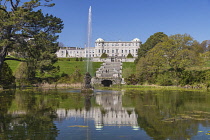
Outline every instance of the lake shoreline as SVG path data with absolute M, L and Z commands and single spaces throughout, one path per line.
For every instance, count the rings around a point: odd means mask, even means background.
M 97 85 L 94 85 L 95 89 L 110 90 L 175 90 L 192 91 L 208 91 L 208 89 L 204 87 L 200 87 L 186 86 L 183 87 L 179 86 L 168 86 L 150 85 L 114 85 L 110 87 L 105 87 Z M 30 86 L 24 85 L 26 86 L 19 87 L 21 86 L 16 86 L 16 88 L 8 88 L 11 89 L 20 89 L 31 88 L 48 89 L 82 89 L 83 84 L 81 83 L 75 83 L 71 84 L 65 83 L 55 83 L 51 84 L 47 83 L 43 83 L 41 84 L 34 84 Z M 5 90 L 2 88 L 0 88 L 0 90 Z

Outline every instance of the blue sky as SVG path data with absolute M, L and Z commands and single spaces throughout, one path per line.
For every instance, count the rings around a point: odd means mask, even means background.
M 210 0 L 53 0 L 56 5 L 52 8 L 44 8 L 44 12 L 55 15 L 63 20 L 64 24 L 64 28 L 62 32 L 58 41 L 63 43 L 67 46 L 71 46 L 84 47 L 84 45 L 87 41 L 87 34 L 88 12 L 89 6 L 92 6 L 92 45 L 97 38 L 102 38 L 107 41 L 129 41 L 135 38 L 139 38 L 143 43 L 152 35 L 157 32 L 163 32 L 168 35 L 178 34 L 178 33 L 182 34 L 186 33 L 191 35 L 194 39 L 200 42 L 204 40 L 210 39 Z

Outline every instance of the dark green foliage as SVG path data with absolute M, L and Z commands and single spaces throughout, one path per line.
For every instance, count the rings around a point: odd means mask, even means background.
M 69 61 L 70 58 L 58 58 L 59 61 Z
M 194 71 L 184 71 L 182 72 L 180 82 L 179 80 L 180 85 L 192 85 L 198 83 L 205 83 L 209 80 L 208 77 L 208 73 L 210 72 L 209 70 L 205 71 L 198 71 L 192 70 Z
M 69 75 L 68 74 L 67 75 L 64 71 L 61 75 L 61 77 L 65 77 Z
M 107 58 L 109 56 L 105 53 L 103 53 L 100 58 Z
M 132 54 L 130 52 L 127 56 L 127 58 L 133 58 Z
M 75 61 L 79 61 L 79 60 L 78 56 Z
M 161 86 L 169 86 L 173 85 L 172 80 L 173 80 L 170 75 L 169 72 L 164 72 L 166 73 L 160 74 L 158 75 L 156 79 L 156 83 Z
M 167 37 L 167 35 L 162 32 L 159 32 L 155 33 L 156 34 L 150 36 L 144 44 L 142 44 L 138 50 L 138 57 L 135 61 L 136 64 L 140 58 L 145 56 L 147 52 L 151 49 L 157 44 L 160 42 L 162 42 L 164 37 Z
M 12 71 L 6 62 L 4 62 L 2 69 L 0 71 L 0 85 L 4 88 L 8 88 L 15 85 L 15 78 L 12 73 Z
M 69 83 L 67 84 L 82 82 L 83 80 L 83 76 L 80 70 L 81 69 L 76 68 L 74 72 L 70 75 L 67 74 L 63 72 L 61 75 L 60 80 L 59 78 L 58 83 Z
M 44 0 L 45 2 L 38 0 L 28 0 L 23 2 L 19 0 L 14 1 L 10 0 L 0 0 L 5 5 L 0 7 L 0 51 L 0 69 L 8 53 L 11 52 L 20 58 L 21 57 L 26 63 L 26 67 L 27 73 L 26 80 L 33 81 L 36 79 L 37 74 L 43 78 L 54 76 L 58 69 L 58 68 L 52 65 L 57 61 L 56 51 L 58 50 L 58 45 L 57 41 L 58 37 L 58 33 L 60 33 L 63 28 L 63 24 L 61 19 L 56 17 L 52 15 L 42 13 L 41 9 L 36 7 L 43 6 L 47 6 L 51 7 L 55 4 L 48 4 L 49 0 Z
M 126 84 L 131 85 L 136 85 L 137 84 L 139 80 L 136 76 L 135 74 L 131 74 L 128 78 L 125 78 L 125 80 Z
M 84 58 L 80 57 L 80 61 L 83 61 L 83 59 Z

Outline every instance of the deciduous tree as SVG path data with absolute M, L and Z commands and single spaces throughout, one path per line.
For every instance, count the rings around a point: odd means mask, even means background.
M 157 75 L 165 71 L 172 71 L 176 74 L 181 71 L 193 65 L 198 64 L 199 60 L 199 52 L 197 52 L 197 50 L 200 46 L 198 42 L 194 40 L 191 36 L 186 34 L 182 35 L 181 34 L 178 34 L 167 37 L 165 37 L 162 42 L 158 43 L 155 47 L 148 51 L 146 56 L 141 58 L 140 59 L 136 67 L 137 69 L 137 73 L 142 80 L 147 80 L 153 76 L 157 77 Z
M 154 46 L 160 42 L 162 42 L 164 37 L 167 37 L 167 35 L 162 32 L 159 32 L 155 33 L 156 34 L 150 36 L 144 44 L 142 44 L 138 50 L 138 57 L 135 61 L 136 64 L 141 57 L 145 57 L 148 51 L 154 47 Z

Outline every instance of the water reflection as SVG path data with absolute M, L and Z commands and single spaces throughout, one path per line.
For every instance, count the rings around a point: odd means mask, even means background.
M 122 106 L 122 94 L 119 92 L 110 91 L 108 92 L 99 92 L 95 94 L 95 98 L 96 102 L 99 106 L 100 107 L 91 107 L 91 102 L 90 100 L 91 96 L 85 96 L 85 107 L 80 110 L 72 109 L 67 110 L 65 109 L 57 109 L 56 113 L 57 113 L 59 120 L 73 117 L 76 118 L 92 119 L 94 122 L 96 130 L 100 130 L 105 126 L 129 126 L 133 128 L 133 130 L 138 130 L 137 115 L 134 110 L 136 110 L 132 107 L 127 108 Z
M 48 91 L 4 91 L 0 92 L 0 139 L 41 139 L 49 140 L 58 139 L 114 139 L 150 139 L 161 140 L 168 139 L 172 140 L 199 139 L 210 139 L 210 94 L 203 92 L 157 91 L 126 91 L 123 95 L 122 92 L 106 91 L 98 91 L 92 96 L 84 96 L 78 92 L 74 92 L 67 90 L 52 90 Z

